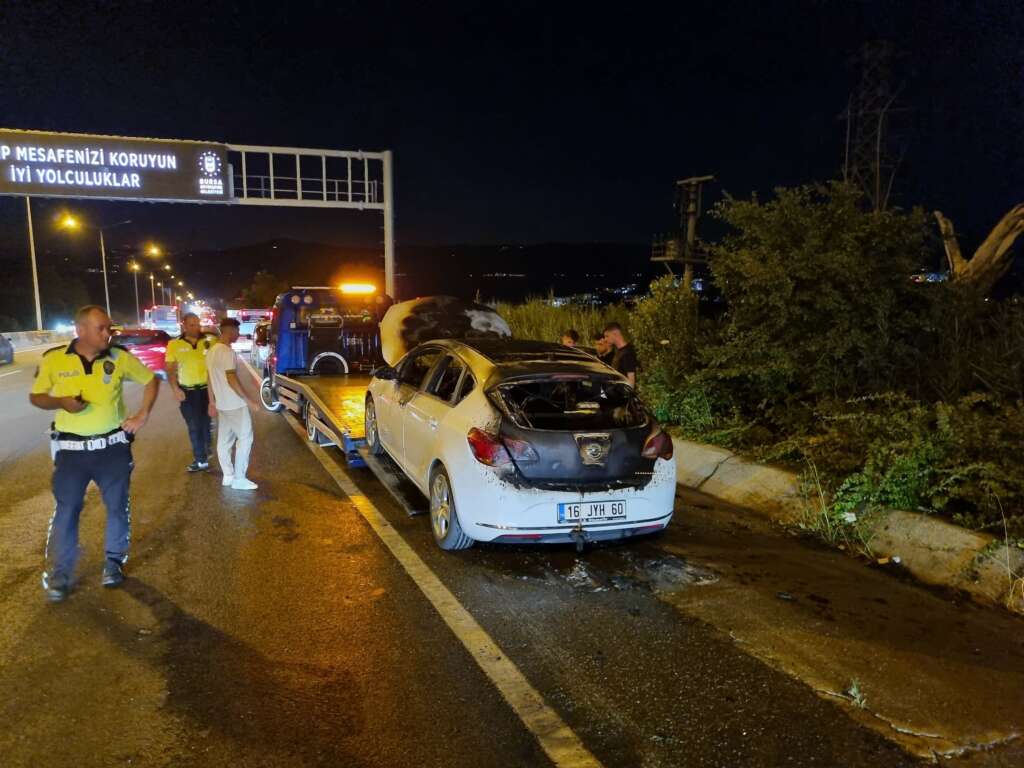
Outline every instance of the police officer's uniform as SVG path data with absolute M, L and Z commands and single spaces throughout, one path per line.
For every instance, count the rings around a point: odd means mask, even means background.
M 190 469 L 207 464 L 211 438 L 211 422 L 208 412 L 209 402 L 205 356 L 214 343 L 208 336 L 203 336 L 193 343 L 183 336 L 168 342 L 165 354 L 165 364 L 176 363 L 178 384 L 185 393 L 185 400 L 180 403 L 180 409 L 188 428 L 195 464 Z
M 77 353 L 75 340 L 66 347 L 57 347 L 44 353 L 31 392 L 35 394 L 48 394 L 54 397 L 80 397 L 88 406 L 76 414 L 58 408 L 51 436 L 55 465 L 52 483 L 56 506 L 49 528 L 45 553 L 46 567 L 43 578 L 44 588 L 69 589 L 78 555 L 78 524 L 88 483 L 93 480 L 100 490 L 107 511 L 105 549 L 107 559 L 122 565 L 127 561 L 130 536 L 129 484 L 133 463 L 130 444 L 134 436 L 123 431 L 120 424 L 127 418 L 122 389 L 124 378 L 146 385 L 153 379 L 153 373 L 125 348 L 114 345 L 103 351 L 91 362 Z

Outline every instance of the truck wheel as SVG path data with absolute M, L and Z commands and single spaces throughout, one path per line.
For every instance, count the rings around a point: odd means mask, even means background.
M 459 522 L 449 479 L 445 469 L 442 465 L 435 471 L 430 484 L 430 519 L 435 541 L 442 550 L 453 551 L 466 549 L 472 546 L 474 541 L 464 533 Z
M 379 429 L 375 411 L 375 406 L 372 397 L 367 397 L 364 409 L 364 435 L 366 440 L 369 453 L 374 456 L 380 456 L 384 454 L 384 449 L 380 441 Z
M 319 433 L 313 421 L 315 413 L 309 402 L 305 402 L 303 406 L 303 414 L 307 437 L 309 441 L 319 445 L 320 442 Z
M 268 376 L 262 380 L 260 388 L 260 397 L 261 403 L 266 410 L 272 412 L 276 412 L 280 410 L 282 405 L 277 399 L 272 385 L 271 378 Z

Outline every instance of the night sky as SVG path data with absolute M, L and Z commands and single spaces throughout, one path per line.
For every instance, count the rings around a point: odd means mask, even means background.
M 850 59 L 866 40 L 889 38 L 901 52 L 892 73 L 904 110 L 893 121 L 894 138 L 907 150 L 896 185 L 896 203 L 943 209 L 964 232 L 965 248 L 1024 195 L 1024 6 L 1017 2 L 839 2 L 560 4 L 545 2 L 449 4 L 350 3 L 6 2 L 0 8 L 0 99 L 3 127 L 347 149 L 395 150 L 398 257 L 404 244 L 594 241 L 642 243 L 672 223 L 673 180 L 698 173 L 718 176 L 711 195 L 767 193 L 774 187 L 838 176 L 845 132 L 839 117 L 860 74 Z M 79 207 L 98 220 L 134 219 L 119 236 L 125 240 L 155 238 L 173 249 L 227 247 L 278 237 L 370 246 L 380 241 L 379 215 L 187 206 L 92 203 Z M 4 255 L 23 250 L 23 202 L 0 199 Z M 41 221 L 56 209 L 40 201 Z

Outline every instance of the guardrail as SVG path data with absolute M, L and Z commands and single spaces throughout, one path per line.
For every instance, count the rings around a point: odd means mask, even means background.
M 11 341 L 15 351 L 33 347 L 51 344 L 55 345 L 71 339 L 72 335 L 66 332 L 48 331 L 26 331 L 22 332 L 0 332 L 5 337 Z

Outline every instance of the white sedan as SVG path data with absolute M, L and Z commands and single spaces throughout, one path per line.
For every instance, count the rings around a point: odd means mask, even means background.
M 431 524 L 437 544 L 444 550 L 464 549 L 476 542 L 575 542 L 580 549 L 586 541 L 622 538 L 662 530 L 672 518 L 676 486 L 671 437 L 662 431 L 622 376 L 587 353 L 556 344 L 495 338 L 464 341 L 447 340 L 421 343 L 393 366 L 376 370 L 365 399 L 365 435 L 372 454 L 387 453 L 429 499 Z

